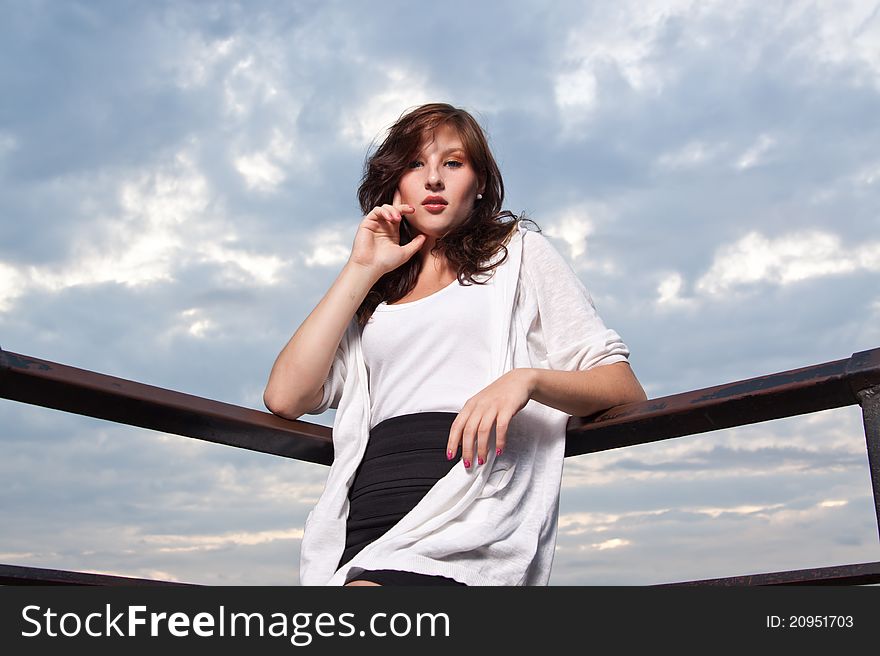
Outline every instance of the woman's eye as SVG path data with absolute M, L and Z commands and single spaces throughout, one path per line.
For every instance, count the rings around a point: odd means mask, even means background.
M 454 160 L 450 160 L 445 163 L 453 166 L 453 168 L 458 168 L 464 166 L 464 163 Z M 409 168 L 414 168 L 422 164 L 422 162 L 418 160 L 414 160 L 409 164 Z

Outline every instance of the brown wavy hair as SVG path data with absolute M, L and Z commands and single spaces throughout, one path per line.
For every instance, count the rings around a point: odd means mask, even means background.
M 418 152 L 425 136 L 441 125 L 448 124 L 456 130 L 464 146 L 468 159 L 485 189 L 467 219 L 436 241 L 430 253 L 441 252 L 456 270 L 459 284 L 486 284 L 488 278 L 482 282 L 474 279 L 475 275 L 488 275 L 508 258 L 507 249 L 505 245 L 517 229 L 518 220 L 526 220 L 540 228 L 523 213 L 518 217 L 511 212 L 501 209 L 504 197 L 504 186 L 500 171 L 490 149 L 483 129 L 467 111 L 444 103 L 432 103 L 419 106 L 401 115 L 389 129 L 384 140 L 372 155 L 368 154 L 358 192 L 359 203 L 364 216 L 375 207 L 392 203 L 399 181 Z M 406 296 L 416 285 L 420 271 L 420 258 L 415 255 L 401 266 L 383 275 L 371 288 L 356 313 L 360 329 L 364 327 L 381 301 L 392 303 Z M 408 244 L 415 235 L 404 214 L 400 228 L 400 245 Z M 505 254 L 493 265 L 488 262 L 501 249 Z

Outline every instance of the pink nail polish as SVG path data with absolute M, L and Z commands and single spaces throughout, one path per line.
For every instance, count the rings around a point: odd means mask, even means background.
M 452 450 L 448 450 L 447 453 L 447 460 L 451 460 L 452 459 L 454 454 L 453 454 Z
M 481 456 L 479 457 L 478 458 L 478 465 L 482 465 L 486 462 L 485 461 Z
M 466 468 L 470 468 L 470 466 L 471 464 L 469 460 L 465 459 L 464 462 L 465 469 Z
M 503 449 L 499 448 L 497 449 L 496 450 L 496 455 L 499 456 L 501 455 Z

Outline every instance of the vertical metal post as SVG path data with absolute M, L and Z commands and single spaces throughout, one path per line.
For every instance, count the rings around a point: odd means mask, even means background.
M 878 525 L 878 532 L 880 532 L 880 385 L 857 391 L 857 396 L 862 409 L 864 427 L 875 509 Z

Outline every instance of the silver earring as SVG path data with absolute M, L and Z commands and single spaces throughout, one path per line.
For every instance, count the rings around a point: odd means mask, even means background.
M 478 193 L 476 197 L 477 200 L 481 200 L 483 198 L 482 194 L 480 194 Z

